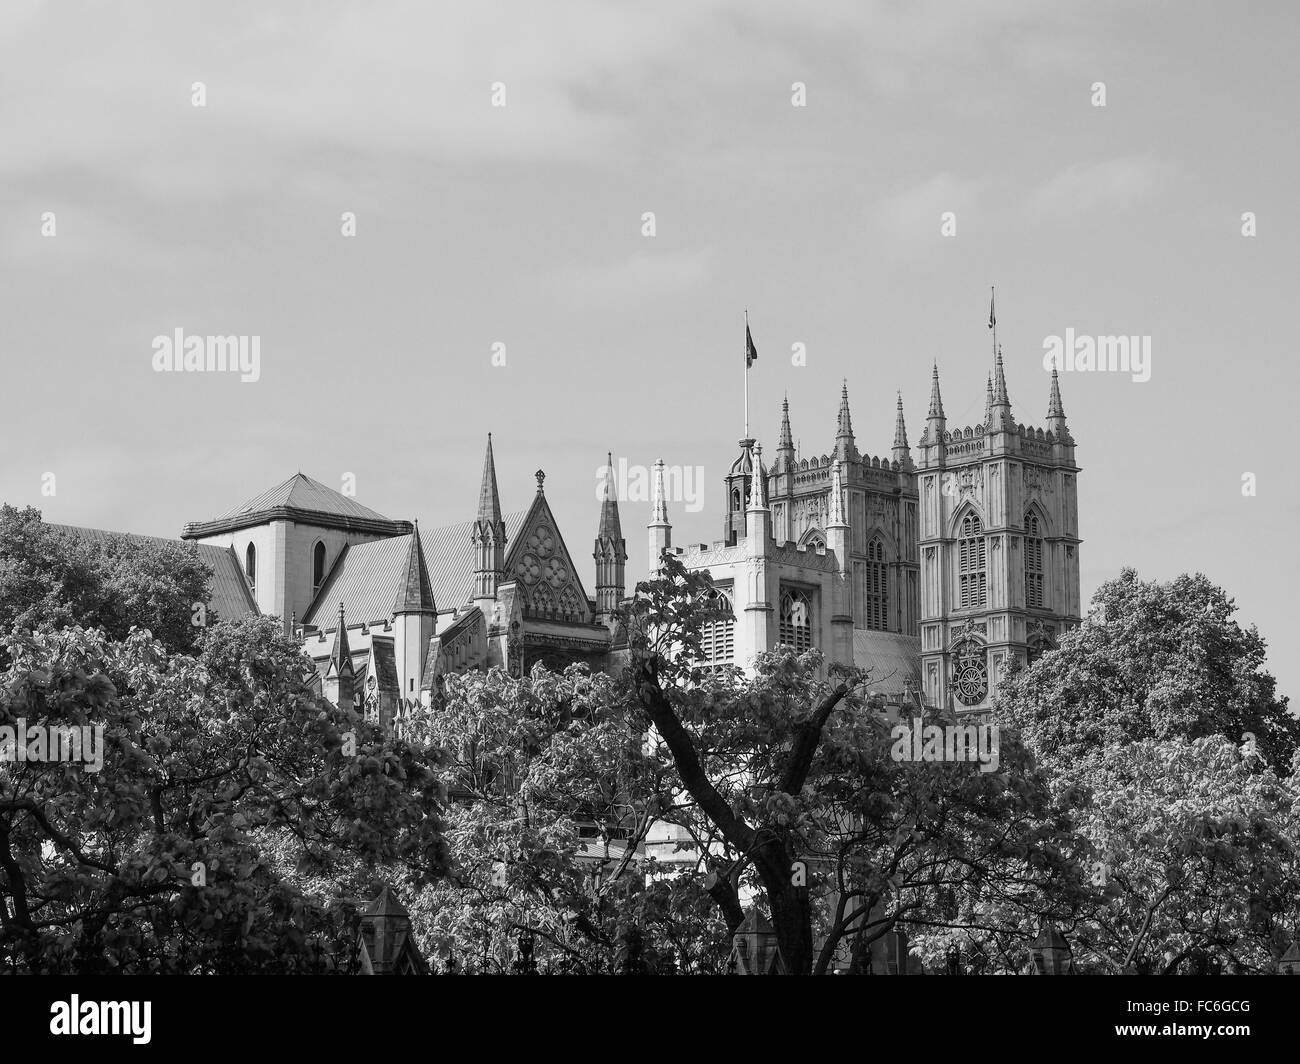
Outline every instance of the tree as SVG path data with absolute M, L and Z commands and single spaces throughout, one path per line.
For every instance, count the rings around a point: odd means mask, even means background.
M 207 628 L 197 657 L 173 653 L 139 628 L 118 642 L 99 629 L 11 634 L 0 706 L 0 725 L 102 728 L 103 770 L 53 761 L 10 761 L 0 774 L 0 952 L 12 970 L 38 972 L 194 972 L 313 971 L 346 966 L 350 930 L 345 907 L 305 896 L 280 866 L 287 859 L 306 875 L 340 862 L 399 867 L 421 883 L 443 875 L 448 859 L 438 816 L 442 794 L 433 770 L 436 754 L 379 735 L 351 711 L 342 711 L 314 696 L 305 683 L 302 653 L 274 619 L 252 618 Z
M 1287 699 L 1277 697 L 1275 678 L 1264 669 L 1266 644 L 1254 627 L 1244 629 L 1232 618 L 1237 609 L 1230 598 L 1203 575 L 1183 575 L 1168 584 L 1140 581 L 1135 571 L 1126 568 L 1119 577 L 1102 585 L 1093 600 L 1100 622 L 1090 622 L 1062 636 L 1058 650 L 1044 654 L 1030 669 L 1018 671 L 1001 683 L 996 701 L 999 721 L 1018 727 L 1032 749 L 1066 764 L 1115 743 L 1220 735 L 1237 744 L 1252 735 L 1260 753 L 1276 772 L 1286 773 L 1300 743 L 1300 721 L 1288 711 Z
M 0 508 L 0 634 L 16 628 L 54 630 L 70 625 L 104 628 L 113 639 L 123 640 L 133 625 L 146 628 L 170 650 L 191 651 L 201 630 L 191 623 L 193 604 L 209 602 L 212 571 L 199 557 L 195 545 L 112 536 L 93 541 L 43 524 L 40 512 L 30 507 L 20 511 L 7 504 Z
M 714 964 L 725 951 L 725 934 L 706 897 L 692 881 L 657 881 L 638 850 L 655 818 L 671 806 L 667 767 L 646 755 L 643 734 L 615 680 L 577 664 L 556 674 L 539 663 L 522 679 L 498 669 L 447 678 L 435 706 L 408 714 L 402 726 L 405 738 L 445 751 L 436 773 L 451 797 L 446 814 L 446 832 L 452 857 L 452 874 L 417 897 L 411 906 L 415 927 L 430 953 L 455 955 L 460 963 L 507 971 L 516 935 L 525 931 L 538 939 L 539 957 L 563 970 L 608 971 L 614 966 L 621 933 L 633 925 L 642 932 L 645 957 L 674 953 L 687 967 Z
M 1100 895 L 1077 913 L 1071 936 L 1077 957 L 1113 972 L 1143 965 L 1157 972 L 1172 972 L 1189 955 L 1218 952 L 1242 970 L 1271 970 L 1291 939 L 1300 891 L 1300 798 L 1290 780 L 1279 779 L 1248 743 L 1243 749 L 1216 735 L 1194 739 L 1145 740 L 1114 746 L 1080 766 L 1074 777 L 1095 796 L 1079 817 L 1079 827 L 1095 846 L 1095 880 Z
M 863 699 L 866 673 L 836 665 L 824 670 L 818 652 L 799 654 L 784 648 L 757 657 L 753 678 L 700 665 L 701 626 L 716 618 L 709 573 L 687 571 L 677 558 L 665 552 L 659 576 L 640 585 L 628 613 L 630 694 L 645 715 L 692 805 L 672 816 L 695 812 L 697 838 L 727 863 L 707 884 L 732 926 L 738 923 L 741 876 L 750 873 L 766 901 L 786 969 L 795 974 L 826 971 L 840 942 L 851 937 L 859 964 L 871 942 L 900 924 L 936 926 L 945 922 L 941 901 L 956 892 L 998 893 L 1013 905 L 1038 896 L 1035 891 L 1073 889 L 1067 808 L 1055 802 L 1013 736 L 1003 736 L 1000 770 L 984 774 L 974 766 L 893 760 L 889 726 Z M 814 956 L 815 930 L 822 931 L 823 948 Z

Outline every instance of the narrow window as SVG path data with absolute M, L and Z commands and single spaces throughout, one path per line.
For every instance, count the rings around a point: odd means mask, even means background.
M 1042 536 L 1040 519 L 1035 513 L 1028 513 L 1025 517 L 1025 543 L 1024 558 L 1026 606 L 1032 608 L 1043 608 L 1045 604 L 1044 543 Z
M 250 586 L 255 592 L 256 588 L 256 550 L 254 544 L 250 542 L 247 547 L 245 558 L 245 567 L 246 575 Z
M 317 593 L 322 585 L 325 573 L 326 549 L 322 542 L 318 542 L 315 546 L 313 553 L 313 596 Z
M 877 630 L 888 630 L 888 573 L 884 543 L 878 538 L 873 538 L 868 545 L 867 552 L 865 599 L 865 624 L 867 628 Z
M 986 608 L 987 600 L 986 544 L 980 518 L 972 514 L 962 520 L 958 545 L 959 608 L 968 609 Z

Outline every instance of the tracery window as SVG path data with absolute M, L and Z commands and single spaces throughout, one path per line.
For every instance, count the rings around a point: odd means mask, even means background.
M 884 544 L 877 536 L 868 543 L 865 582 L 864 620 L 867 628 L 877 630 L 888 630 L 888 572 Z
M 725 591 L 716 588 L 706 597 L 706 607 L 724 613 L 724 617 L 708 622 L 703 626 L 701 648 L 706 660 L 715 664 L 731 663 L 734 659 L 734 648 L 735 626 L 734 608 L 730 597 Z
M 1041 521 L 1037 514 L 1031 512 L 1026 514 L 1024 522 L 1025 530 L 1024 570 L 1026 607 L 1041 608 L 1045 606 L 1044 541 L 1042 537 Z
M 957 642 L 952 649 L 952 687 L 957 700 L 966 706 L 979 705 L 986 698 L 988 691 L 988 672 L 984 648 L 977 640 L 968 638 Z
M 781 600 L 780 619 L 780 642 L 792 647 L 800 653 L 812 648 L 812 610 L 807 596 L 802 590 L 790 589 L 784 593 Z
M 962 520 L 958 545 L 959 608 L 983 608 L 987 606 L 987 587 L 986 542 L 980 518 L 971 513 Z

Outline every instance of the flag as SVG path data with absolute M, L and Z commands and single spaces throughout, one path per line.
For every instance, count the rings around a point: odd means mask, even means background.
M 752 339 L 749 326 L 746 323 L 746 367 L 751 366 L 753 361 L 757 359 L 757 351 Z
M 991 329 L 995 328 L 996 324 L 995 312 L 994 295 L 991 293 L 990 312 L 988 326 Z

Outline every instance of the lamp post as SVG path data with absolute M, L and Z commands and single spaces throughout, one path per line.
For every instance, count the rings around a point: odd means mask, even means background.
M 1072 956 L 1069 944 L 1064 935 L 1059 932 L 1050 920 L 1044 919 L 1038 936 L 1030 947 L 1032 965 L 1029 974 L 1072 974 Z

